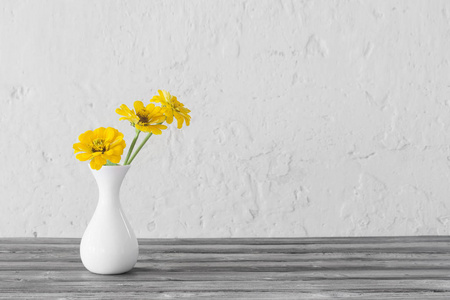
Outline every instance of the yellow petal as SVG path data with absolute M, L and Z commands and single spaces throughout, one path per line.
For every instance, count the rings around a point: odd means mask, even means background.
M 167 129 L 167 126 L 166 125 L 158 124 L 159 125 L 154 125 L 155 127 L 161 130 L 163 130 Z
M 90 130 L 89 130 L 84 133 L 80 134 L 79 137 L 80 142 L 85 143 L 83 144 L 87 144 L 91 141 L 93 134 L 94 133 Z
M 191 117 L 187 114 L 182 114 L 186 122 L 186 126 L 189 126 L 190 124 Z
M 186 114 L 187 114 L 191 111 L 185 107 L 181 106 L 182 107 L 178 107 L 178 110 L 183 113 Z
M 127 113 L 130 113 L 131 111 L 130 107 L 129 109 L 127 105 L 123 104 L 120 106 L 120 109 Z
M 139 130 L 145 132 L 150 132 L 149 126 L 143 126 L 139 124 L 135 124 L 137 125 L 135 127 Z
M 154 105 L 155 104 L 149 103 L 145 108 L 145 110 L 149 112 L 150 113 L 152 112 L 157 108 L 159 107 Z
M 108 156 L 113 155 L 114 154 L 114 150 L 112 149 L 109 150 L 104 152 L 103 155 Z
M 159 96 L 155 95 L 155 97 L 154 95 L 150 101 L 151 102 L 161 103 L 161 100 Z
M 165 116 L 163 115 L 157 115 L 153 117 L 152 116 L 151 122 L 154 123 L 160 123 L 164 122 L 165 118 Z
M 125 117 L 128 117 L 129 115 L 128 113 L 118 108 L 118 109 L 115 110 L 116 113 Z
M 121 156 L 123 153 L 124 148 L 119 146 L 117 147 L 115 147 L 108 151 L 109 153 L 111 150 L 111 154 L 108 155 L 116 155 Z
M 170 124 L 173 122 L 173 110 L 169 108 L 165 108 L 167 109 L 164 109 L 164 114 L 166 117 L 166 121 L 169 125 Z
M 111 127 L 108 127 L 105 131 L 105 142 L 110 143 L 113 141 L 116 134 L 117 130 Z
M 184 121 L 184 118 L 178 113 L 174 113 L 174 116 L 177 120 L 177 128 L 180 129 L 181 129 Z
M 134 106 L 136 113 L 136 114 L 140 111 L 144 109 L 144 106 L 142 101 L 136 101 L 134 102 Z
M 166 101 L 170 101 L 172 97 L 169 92 L 168 92 L 165 90 L 158 90 L 159 93 L 161 93 L 159 94 L 163 96 Z
M 89 160 L 92 156 L 92 154 L 90 153 L 80 153 L 76 155 L 76 158 L 80 160 L 81 161 L 85 161 Z
M 117 137 L 116 138 L 110 145 L 111 148 L 116 147 L 118 145 L 122 146 L 122 141 L 123 143 L 123 149 L 125 146 L 125 141 L 123 139 L 123 135 Z
M 103 138 L 105 129 L 104 127 L 100 127 L 96 129 L 95 129 L 93 133 L 93 138 L 95 139 L 99 138 Z
M 120 155 L 111 155 L 110 157 L 109 155 L 109 160 L 114 163 L 119 163 L 121 158 Z
M 75 153 L 83 151 L 81 152 L 90 152 L 91 150 L 92 149 L 85 144 L 83 143 L 76 143 L 73 146 L 74 151 L 75 149 Z
M 90 165 L 91 168 L 96 170 L 100 170 L 103 165 L 99 164 L 101 165 L 97 164 L 94 160 L 91 160 Z
M 94 166 L 93 169 L 99 170 L 107 161 L 106 158 L 99 156 L 95 157 L 91 160 L 91 168 L 94 163 L 95 168 Z
M 135 114 L 134 111 L 129 109 L 125 104 L 123 104 L 119 107 L 121 108 L 116 109 L 116 113 L 127 118 L 131 118 L 136 115 Z
M 151 132 L 156 135 L 161 135 L 162 133 L 162 131 L 158 128 L 156 126 L 153 126 L 149 127 L 150 132 Z

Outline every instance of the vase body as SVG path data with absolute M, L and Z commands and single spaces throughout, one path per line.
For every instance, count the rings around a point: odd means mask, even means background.
M 80 246 L 80 253 L 81 259 L 84 265 L 90 272 L 100 274 L 119 274 L 127 272 L 133 268 L 137 261 L 139 249 L 137 239 L 122 210 L 119 197 L 121 184 L 130 166 L 103 166 L 99 171 L 91 169 L 97 183 L 99 191 L 99 198 L 97 206 L 93 216 L 83 235 Z

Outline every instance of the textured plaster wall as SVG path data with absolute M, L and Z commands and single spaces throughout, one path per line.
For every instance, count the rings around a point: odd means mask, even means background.
M 0 236 L 80 237 L 95 209 L 98 195 L 96 184 L 86 164 L 75 160 L 72 149 L 79 133 L 102 126 L 112 126 L 124 132 L 130 145 L 134 130 L 125 122 L 119 122 L 114 110 L 122 103 L 130 105 L 137 99 L 147 101 L 160 89 L 168 89 L 192 110 L 192 125 L 180 131 L 172 127 L 161 136 L 154 136 L 135 162 L 124 182 L 121 193 L 123 208 L 138 237 L 332 236 L 449 234 L 450 206 L 450 1 L 104 1 L 0 1 L 0 199 Z

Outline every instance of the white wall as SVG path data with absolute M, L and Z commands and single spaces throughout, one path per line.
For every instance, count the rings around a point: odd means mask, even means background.
M 137 158 L 122 187 L 123 207 L 138 237 L 331 236 L 449 234 L 450 206 L 450 72 L 450 2 L 445 1 L 61 1 L 0 1 L 0 152 L 2 159 L 0 171 L 0 236 L 81 237 L 96 206 L 98 189 L 87 165 L 75 159 L 72 147 L 81 132 L 103 126 L 112 126 L 125 133 L 130 145 L 134 130 L 113 111 L 121 104 L 131 105 L 137 99 L 147 101 L 160 89 L 168 89 L 192 110 L 192 125 L 180 131 L 173 127 L 159 137 L 155 136 Z

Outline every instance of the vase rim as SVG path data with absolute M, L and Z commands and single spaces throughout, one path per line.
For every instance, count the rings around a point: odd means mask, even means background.
M 107 168 L 111 167 L 115 167 L 118 168 L 116 167 L 123 168 L 129 168 L 132 166 L 128 165 L 105 165 L 103 166 L 102 167 L 102 168 L 109 167 Z M 89 165 L 89 167 L 92 171 L 96 170 L 94 171 L 99 171 L 102 169 L 98 170 L 92 169 Z

